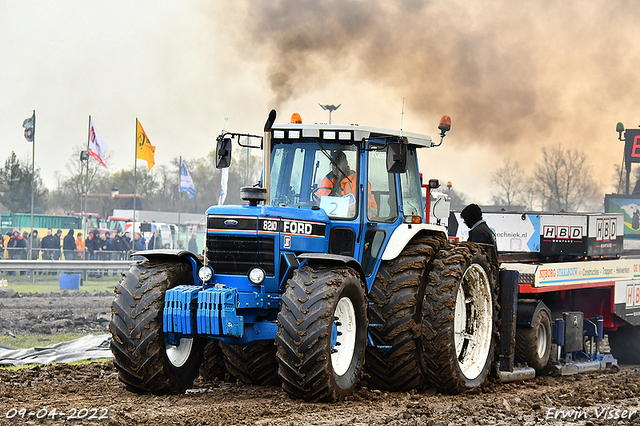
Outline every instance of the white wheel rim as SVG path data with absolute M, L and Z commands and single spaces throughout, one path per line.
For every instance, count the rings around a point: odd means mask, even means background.
M 165 344 L 165 351 L 168 359 L 171 364 L 175 367 L 182 367 L 186 363 L 190 356 L 193 344 L 193 338 L 181 338 L 178 345 L 172 345 L 168 343 Z
M 334 373 L 339 376 L 344 375 L 348 370 L 354 355 L 356 339 L 357 323 L 355 310 L 350 299 L 346 297 L 342 297 L 338 302 L 334 313 L 335 323 L 339 323 L 337 329 L 340 333 L 336 339 L 336 345 L 332 349 L 331 357 Z
M 483 268 L 477 264 L 472 264 L 465 272 L 457 291 L 454 318 L 454 344 L 459 367 L 463 375 L 468 379 L 472 380 L 478 377 L 483 372 L 491 346 L 493 317 L 491 287 L 487 276 Z
M 542 358 L 545 354 L 547 347 L 547 337 L 546 330 L 545 326 L 541 324 L 538 328 L 537 333 L 537 353 L 539 358 Z

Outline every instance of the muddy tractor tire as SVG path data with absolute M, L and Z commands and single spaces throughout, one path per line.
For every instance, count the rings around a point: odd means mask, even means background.
M 455 394 L 482 386 L 489 375 L 492 365 L 496 336 L 498 312 L 495 271 L 487 255 L 474 243 L 464 243 L 441 249 L 434 260 L 423 302 L 423 322 L 426 330 L 420 341 L 422 348 L 421 368 L 426 380 L 442 393 Z
M 608 332 L 608 339 L 612 355 L 622 364 L 640 364 L 640 326 L 635 326 L 627 325 L 615 331 Z
M 178 346 L 167 343 L 162 328 L 165 290 L 192 280 L 191 266 L 179 262 L 151 261 L 145 260 L 131 266 L 115 289 L 116 296 L 112 304 L 112 315 L 109 327 L 112 337 L 110 346 L 114 357 L 114 364 L 119 373 L 119 377 L 129 390 L 140 393 L 167 394 L 180 394 L 192 386 L 194 379 L 198 376 L 204 342 L 198 338 L 181 338 Z
M 420 333 L 422 318 L 422 301 L 432 259 L 443 241 L 435 237 L 424 237 L 420 236 L 413 239 L 395 260 L 382 262 L 370 292 L 368 315 L 370 326 L 369 330 L 374 346 L 367 346 L 365 368 L 367 385 L 372 388 L 394 391 L 422 390 L 425 386 L 425 382 L 419 366 L 419 360 L 421 356 L 420 346 L 415 343 Z
M 530 367 L 534 368 L 537 372 L 542 372 L 549 361 L 551 350 L 552 341 L 551 326 L 551 321 L 547 312 L 541 309 L 533 322 L 533 327 L 518 327 L 516 331 L 516 337 L 515 360 L 518 362 L 524 362 Z
M 223 357 L 222 351 L 220 347 L 220 343 L 218 340 L 210 339 L 207 342 L 204 348 L 202 362 L 200 366 L 200 376 L 205 380 L 224 380 L 226 375 L 228 374 Z
M 361 373 L 367 340 L 367 322 L 364 284 L 356 271 L 347 266 L 305 265 L 297 270 L 287 284 L 278 318 L 278 331 L 276 335 L 277 357 L 283 389 L 293 397 L 309 401 L 320 401 L 329 402 L 343 399 L 352 393 Z
M 278 375 L 278 365 L 275 358 L 276 350 L 274 342 L 272 341 L 257 341 L 246 344 L 233 344 L 221 343 L 221 347 L 226 368 L 233 376 L 243 384 L 258 385 L 280 385 L 280 381 Z

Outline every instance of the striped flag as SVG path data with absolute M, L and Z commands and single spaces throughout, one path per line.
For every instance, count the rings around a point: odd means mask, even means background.
M 108 147 L 104 141 L 97 135 L 92 118 L 90 118 L 89 142 L 88 147 L 88 154 L 94 158 L 99 162 L 106 168 L 108 168 L 103 159 L 103 154 Z

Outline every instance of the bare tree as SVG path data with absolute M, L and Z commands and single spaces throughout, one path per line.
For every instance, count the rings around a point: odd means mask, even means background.
M 587 204 L 587 198 L 595 196 L 598 187 L 592 177 L 593 173 L 592 167 L 586 162 L 586 157 L 583 153 L 576 150 L 566 149 L 559 144 L 542 148 L 543 158 L 536 166 L 534 174 L 536 185 L 536 192 L 543 204 L 543 208 L 550 211 L 576 211 Z
M 494 204 L 509 207 L 522 201 L 524 186 L 523 171 L 520 167 L 518 162 L 511 163 L 510 159 L 504 159 L 503 166 L 495 171 L 492 177 L 492 181 L 498 188 L 498 192 L 493 194 Z

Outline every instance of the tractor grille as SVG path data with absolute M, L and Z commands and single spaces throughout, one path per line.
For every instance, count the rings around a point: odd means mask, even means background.
M 235 275 L 243 275 L 247 274 L 251 268 L 258 266 L 262 268 L 268 276 L 274 276 L 275 272 L 274 251 L 274 237 L 260 237 L 254 236 L 250 237 L 207 235 L 207 254 L 209 262 L 216 273 Z

